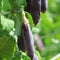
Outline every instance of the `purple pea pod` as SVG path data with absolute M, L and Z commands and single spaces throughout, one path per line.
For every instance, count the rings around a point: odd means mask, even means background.
M 26 50 L 24 42 L 24 40 L 21 32 L 21 35 L 18 36 L 18 40 L 17 45 L 18 43 L 18 47 L 21 51 L 25 52 L 25 48 Z
M 28 56 L 32 59 L 33 59 L 34 53 L 34 43 L 32 33 L 30 29 L 30 28 L 29 24 L 26 24 L 22 23 L 22 33 L 25 45 Z
M 27 54 L 31 59 L 32 60 L 38 60 L 38 58 L 39 57 L 35 56 L 34 51 L 34 43 L 33 36 L 31 31 L 30 26 L 29 24 L 22 23 L 22 33 L 25 45 L 27 53 Z
M 41 0 L 41 12 L 45 13 L 46 10 L 48 5 L 47 2 L 47 0 Z
M 40 10 L 41 6 L 41 0 L 26 0 L 27 6 L 26 4 L 25 11 L 26 11 L 30 13 L 33 19 L 33 21 L 35 25 L 39 22 L 40 18 L 40 12 L 41 8 Z

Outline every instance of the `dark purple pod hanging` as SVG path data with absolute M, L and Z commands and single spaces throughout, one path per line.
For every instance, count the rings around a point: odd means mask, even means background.
M 32 33 L 30 29 L 30 28 L 29 24 L 22 23 L 22 33 L 25 45 L 28 56 L 33 60 L 34 54 L 34 43 Z
M 47 0 L 41 0 L 41 12 L 45 13 L 44 12 L 46 11 L 47 7 L 48 4 L 46 3 L 48 3 Z
M 30 25 L 28 24 L 23 23 L 22 26 L 22 33 L 25 45 L 28 56 L 32 59 L 30 60 L 39 60 L 39 59 L 34 53 L 34 42 L 32 33 L 30 27 Z
M 18 36 L 18 40 L 17 44 L 19 49 L 20 50 L 24 52 L 25 52 L 26 48 L 25 47 L 24 38 L 23 40 L 22 32 L 21 35 Z
M 33 19 L 33 21 L 35 25 L 39 22 L 40 16 L 40 12 L 41 4 L 41 0 L 26 0 L 27 6 L 26 4 L 25 11 L 26 11 L 30 13 Z

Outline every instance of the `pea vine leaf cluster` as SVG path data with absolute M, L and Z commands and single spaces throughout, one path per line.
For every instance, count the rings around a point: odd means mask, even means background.
M 19 52 L 19 49 L 17 47 L 17 41 L 16 43 L 17 39 L 17 35 L 21 34 L 20 33 L 21 28 L 22 14 L 21 16 L 22 12 L 21 14 L 22 10 L 23 8 L 24 10 L 25 2 L 24 0 L 14 0 L 16 1 L 10 0 L 0 0 L 0 60 L 22 60 L 20 59 L 29 60 L 30 59 L 26 54 L 20 51 Z M 26 12 L 27 13 L 26 16 L 27 14 L 31 17 L 28 18 L 32 17 L 30 16 L 31 15 Z M 29 19 L 31 20 L 33 18 Z M 18 49 L 18 52 L 17 50 L 17 49 Z M 32 22 L 33 21 L 31 21 L 31 22 Z M 17 53 L 17 54 L 16 55 L 16 53 Z M 17 56 L 18 55 L 20 56 Z

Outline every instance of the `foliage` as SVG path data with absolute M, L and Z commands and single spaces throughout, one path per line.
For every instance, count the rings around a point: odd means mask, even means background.
M 22 18 L 21 14 L 22 8 L 23 10 L 26 4 L 25 0 L 0 0 L 0 60 L 30 60 L 30 58 L 24 53 L 20 51 L 19 50 L 17 46 L 17 41 L 16 43 L 17 39 L 17 37 L 21 32 L 21 28 L 20 30 L 21 26 Z M 44 13 L 41 13 L 41 18 L 39 23 L 35 26 L 34 26 L 31 15 L 27 12 L 26 13 L 26 17 L 28 18 L 30 26 L 34 35 L 36 34 L 40 34 L 39 35 L 44 45 L 45 49 L 44 51 L 40 51 L 35 43 L 36 53 L 39 57 L 40 59 L 41 60 L 49 60 L 54 56 L 60 53 L 60 7 L 59 3 L 60 5 L 60 0 L 48 0 L 48 11 L 47 9 L 46 13 L 42 14 Z

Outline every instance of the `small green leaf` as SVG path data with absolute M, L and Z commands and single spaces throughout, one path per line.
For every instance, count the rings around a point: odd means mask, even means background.
M 3 29 L 9 32 L 14 28 L 14 21 L 7 18 L 2 15 L 1 16 L 1 24 L 3 27 Z
M 27 12 L 26 13 L 26 17 L 28 18 L 31 29 L 33 26 L 33 20 L 31 15 Z

